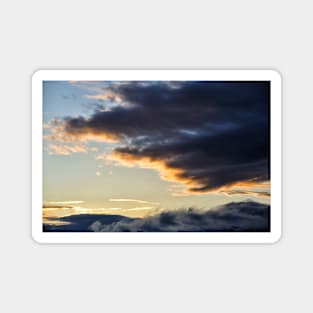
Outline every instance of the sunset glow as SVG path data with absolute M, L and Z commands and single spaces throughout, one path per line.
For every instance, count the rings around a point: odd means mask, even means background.
M 250 201 L 265 205 L 270 204 L 269 145 L 269 86 L 267 82 L 199 82 L 141 81 L 137 82 L 119 81 L 44 81 L 43 86 L 44 193 L 43 220 L 45 228 L 70 225 L 72 216 L 77 219 L 85 217 L 97 221 L 97 216 L 111 215 L 150 221 L 154 217 L 170 212 L 179 212 L 192 208 L 201 214 L 232 202 L 238 203 Z M 93 227 L 89 229 L 109 229 Z

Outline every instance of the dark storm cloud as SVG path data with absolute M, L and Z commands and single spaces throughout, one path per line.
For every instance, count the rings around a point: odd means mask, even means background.
M 166 212 L 150 217 L 140 219 L 126 220 L 121 220 L 108 224 L 104 224 L 99 221 L 94 222 L 88 229 L 97 232 L 215 232 L 255 232 L 270 231 L 269 216 L 269 206 L 251 201 L 237 203 L 230 203 L 213 210 L 203 212 L 192 209 Z
M 269 82 L 159 82 L 155 83 L 139 82 L 130 82 L 121 84 L 113 84 L 109 91 L 105 89 L 119 99 L 119 105 L 113 107 L 108 110 L 97 110 L 88 118 L 81 117 L 65 119 L 65 129 L 68 134 L 75 135 L 80 135 L 85 133 L 116 138 L 120 141 L 121 146 L 115 149 L 113 154 L 116 159 L 126 160 L 130 162 L 141 159 L 152 164 L 161 165 L 170 172 L 175 171 L 174 180 L 185 182 L 191 192 L 205 192 L 226 186 L 230 186 L 239 182 L 261 182 L 269 179 L 268 167 L 269 139 Z

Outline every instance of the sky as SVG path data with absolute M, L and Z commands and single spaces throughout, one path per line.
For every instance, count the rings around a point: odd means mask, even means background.
M 43 81 L 43 140 L 44 146 L 43 185 L 44 189 L 43 217 L 45 223 L 58 224 L 69 223 L 62 217 L 87 214 L 117 214 L 132 218 L 147 218 L 168 211 L 173 212 L 188 208 L 196 208 L 200 213 L 233 202 L 251 201 L 266 204 L 270 204 L 269 149 L 269 82 L 159 81 Z

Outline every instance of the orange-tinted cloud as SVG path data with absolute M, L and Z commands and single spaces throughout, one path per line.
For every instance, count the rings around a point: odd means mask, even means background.
M 93 95 L 89 95 L 85 96 L 89 99 L 102 100 L 109 100 L 115 102 L 120 102 L 122 100 L 120 96 L 118 94 L 112 93 L 102 93 L 100 94 Z
M 56 155 L 69 155 L 73 153 L 86 153 L 87 151 L 87 150 L 85 146 L 81 144 L 69 145 L 52 144 L 48 144 L 47 149 L 49 154 Z
M 270 179 L 269 166 L 269 103 L 270 87 L 268 82 L 192 82 L 178 82 L 173 85 L 168 82 L 126 82 L 122 84 L 106 83 L 106 88 L 101 88 L 102 92 L 92 96 L 102 97 L 117 102 L 108 111 L 97 107 L 89 117 L 81 116 L 63 119 L 62 128 L 51 134 L 58 141 L 85 140 L 115 141 L 119 144 L 107 158 L 125 166 L 136 166 L 155 169 L 159 172 L 162 179 L 186 185 L 186 192 L 195 193 L 203 193 L 226 190 L 233 188 L 241 189 L 247 186 L 251 192 L 261 183 Z M 118 99 L 122 99 L 123 105 L 118 103 Z
M 86 143 L 90 141 L 101 142 L 115 142 L 119 139 L 113 134 L 108 134 L 85 130 L 81 132 L 71 132 L 66 130 L 66 122 L 61 120 L 53 119 L 44 125 L 45 134 L 43 136 L 44 140 L 46 143 L 46 149 L 49 154 L 56 155 L 69 155 L 75 153 L 87 153 L 88 151 L 95 152 L 99 149 L 95 147 L 92 147 L 88 149 Z
M 160 160 L 149 157 L 139 157 L 135 155 L 114 151 L 112 154 L 107 156 L 107 159 L 113 162 L 113 164 L 126 166 L 129 167 L 136 167 L 153 169 L 158 171 L 161 178 L 166 181 L 175 182 L 180 184 L 177 190 L 171 190 L 173 195 L 180 196 L 191 194 L 203 194 L 209 192 L 221 192 L 228 195 L 237 195 L 242 194 L 266 197 L 270 196 L 269 191 L 254 191 L 239 189 L 237 188 L 245 188 L 254 189 L 266 186 L 264 182 L 260 182 L 254 179 L 245 180 L 215 188 L 203 188 L 206 186 L 200 184 L 197 178 L 193 179 L 193 177 L 186 177 L 183 170 L 178 168 L 177 169 L 169 167 L 164 160 Z M 182 189 L 182 185 L 187 188 Z
M 44 129 L 46 129 L 48 133 L 44 135 L 44 139 L 50 142 L 67 143 L 92 141 L 105 142 L 114 142 L 118 141 L 118 136 L 108 132 L 108 133 L 98 131 L 91 129 L 85 128 L 81 131 L 72 131 L 67 129 L 67 125 L 66 121 L 53 119 L 44 125 Z

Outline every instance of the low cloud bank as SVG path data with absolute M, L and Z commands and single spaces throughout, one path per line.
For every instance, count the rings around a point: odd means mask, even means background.
M 261 232 L 270 231 L 270 206 L 252 201 L 245 201 L 247 202 L 229 203 L 212 210 L 204 212 L 198 210 L 192 209 L 164 212 L 147 218 L 129 220 L 125 219 L 108 224 L 104 224 L 98 220 L 93 223 L 89 226 L 89 231 L 100 232 Z

